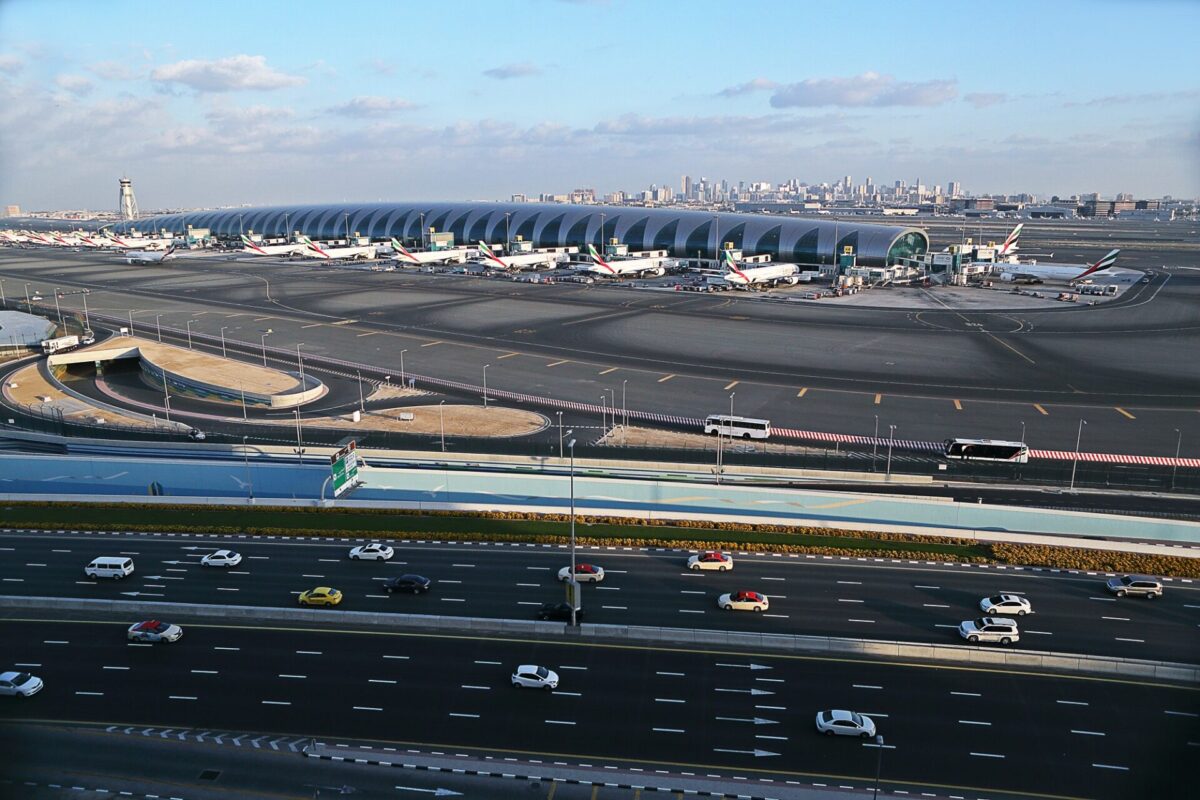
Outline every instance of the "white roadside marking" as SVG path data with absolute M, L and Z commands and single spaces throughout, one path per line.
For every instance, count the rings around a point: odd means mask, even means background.
M 123 671 L 127 671 L 131 669 L 129 666 L 110 666 L 106 665 L 101 668 L 105 670 Z
M 290 701 L 283 701 L 263 700 L 261 704 L 271 705 L 288 706 L 292 705 Z
M 294 653 L 301 655 L 323 655 L 322 651 L 316 651 L 298 650 Z
M 459 718 L 472 718 L 477 719 L 481 716 L 478 714 L 465 713 L 449 712 L 448 716 Z
M 1107 769 L 1121 771 L 1129 771 L 1129 767 L 1116 765 L 1111 765 L 1099 763 L 1093 763 L 1092 766 L 1096 768 Z
M 169 695 L 169 700 L 179 700 L 194 701 L 198 699 L 196 696 L 183 696 Z
M 678 733 L 680 734 L 685 733 L 685 729 L 664 728 L 660 728 L 656 727 L 651 729 L 653 732 L 670 733 Z
M 572 721 L 548 720 L 544 720 L 545 724 L 566 725 L 574 726 L 576 723 Z
M 991 726 L 992 723 L 983 721 L 963 720 L 958 720 L 959 724 L 981 726 Z
M 278 678 L 295 679 L 307 679 L 307 675 L 293 674 L 278 674 Z
M 852 688 L 864 689 L 881 690 L 883 689 L 883 686 L 879 685 L 852 684 Z
M 965 692 L 951 691 L 950 694 L 954 696 L 959 696 L 982 697 L 981 693 L 969 692 Z
M 464 689 L 475 690 L 489 690 L 492 688 L 490 686 L 476 685 L 467 685 L 465 684 L 460 687 Z
M 1070 733 L 1080 735 L 1101 736 L 1105 736 L 1106 734 L 1102 732 L 1098 732 L 1085 730 L 1070 729 Z
M 219 674 L 219 671 L 215 670 L 192 669 L 190 673 L 197 674 Z
M 1164 710 L 1165 715 L 1188 717 L 1194 718 L 1200 716 L 1200 714 L 1195 713 L 1191 712 L 1185 712 L 1169 710 Z
M 1114 637 L 1115 641 L 1120 641 L 1132 643 L 1144 643 L 1145 639 L 1136 638 Z
M 686 703 L 686 700 L 682 699 L 666 698 L 655 698 L 655 702 L 664 703 L 673 703 L 682 704 Z
M 680 672 L 658 671 L 657 670 L 656 675 L 662 676 L 677 677 L 685 677 L 687 673 Z
M 1085 701 L 1077 701 L 1061 700 L 1057 700 L 1056 703 L 1065 705 L 1086 706 L 1090 704 Z
M 381 712 L 384 710 L 380 707 L 374 707 L 352 706 L 353 710 L 362 711 Z
M 473 662 L 478 665 L 499 665 L 503 662 L 496 661 L 477 660 Z
M 839 584 L 850 585 L 862 585 L 862 581 L 852 581 L 839 580 L 835 583 Z
M 973 752 L 968 753 L 972 756 L 990 758 L 1003 759 L 1007 757 L 1005 755 L 971 751 Z
M 224 651 L 240 651 L 240 647 L 232 647 L 214 646 L 213 650 Z

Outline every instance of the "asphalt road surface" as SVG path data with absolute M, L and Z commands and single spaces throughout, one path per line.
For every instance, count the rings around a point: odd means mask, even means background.
M 1032 447 L 1072 450 L 1081 418 L 1087 420 L 1082 450 L 1173 456 L 1182 430 L 1181 455 L 1193 455 L 1200 439 L 1190 435 L 1200 397 L 1200 313 L 1200 277 L 1193 248 L 1179 240 L 1129 241 L 1124 265 L 1154 268 L 1152 283 L 1136 285 L 1119 301 L 1096 307 L 977 311 L 862 308 L 836 304 L 792 306 L 731 293 L 714 296 L 566 284 L 548 286 L 460 276 L 405 272 L 379 273 L 300 263 L 235 261 L 226 257 L 180 258 L 163 266 L 131 267 L 100 254 L 7 250 L 0 253 L 0 272 L 11 291 L 24 280 L 45 292 L 56 287 L 88 287 L 90 310 L 127 317 L 150 331 L 157 317 L 179 329 L 191 318 L 193 331 L 259 345 L 261 332 L 271 328 L 270 345 L 367 363 L 399 375 L 402 350 L 407 372 L 480 384 L 486 363 L 489 387 L 598 404 L 602 395 L 629 408 L 698 417 L 728 409 L 733 392 L 735 413 L 770 418 L 776 426 L 866 435 L 895 426 L 897 438 L 933 440 L 962 435 L 1015 439 L 1023 431 Z M 1035 250 L 1038 238 L 1035 224 L 1021 240 Z M 1152 236 L 1179 236 L 1182 229 L 1166 226 Z M 1109 244 L 1079 240 L 1083 252 Z M 62 300 L 76 309 L 78 295 Z
M 1072 797 L 1115 798 L 1163 796 L 1196 746 L 1198 706 L 1194 689 L 1069 677 L 687 649 L 539 642 L 466 636 L 452 637 L 193 624 L 176 644 L 143 646 L 126 643 L 122 622 L 8 621 L 0 631 L 0 649 L 11 662 L 44 678 L 47 688 L 31 699 L 0 703 L 4 718 L 51 720 L 383 740 L 409 747 L 470 748 L 571 763 L 612 763 L 696 774 L 774 774 L 828 783 L 869 781 L 879 750 L 853 737 L 819 737 L 812 719 L 822 708 L 849 708 L 874 717 L 887 745 L 883 786 L 914 786 L 928 792 L 976 797 L 1006 790 Z M 561 681 L 554 691 L 513 688 L 509 675 L 521 663 L 541 664 L 558 672 Z
M 1200 587 L 1171 582 L 1162 599 L 1116 598 L 1104 590 L 1105 577 L 988 567 L 863 560 L 826 560 L 761 554 L 738 556 L 730 573 L 687 571 L 687 552 L 580 548 L 578 562 L 601 565 L 607 573 L 604 582 L 584 585 L 585 622 L 816 635 L 966 645 L 956 630 L 961 621 L 981 617 L 980 599 L 1002 593 L 1022 594 L 1031 601 L 1034 613 L 1019 619 L 1021 649 L 1200 663 Z M 0 591 L 11 595 L 119 599 L 282 607 L 294 606 L 301 590 L 330 585 L 344 593 L 341 610 L 532 619 L 542 603 L 564 601 L 565 591 L 556 573 L 571 562 L 566 548 L 468 544 L 394 544 L 397 553 L 391 561 L 350 561 L 347 553 L 353 544 L 182 536 L 0 533 Z M 97 556 L 127 556 L 135 560 L 135 575 L 120 581 L 86 579 L 83 567 Z M 763 613 L 719 610 L 717 596 L 744 589 L 765 593 L 771 606 Z M 411 572 L 431 578 L 434 587 L 427 595 L 387 594 L 379 584 L 388 577 Z M 200 557 L 225 546 L 244 555 L 242 564 L 233 569 L 201 568 Z

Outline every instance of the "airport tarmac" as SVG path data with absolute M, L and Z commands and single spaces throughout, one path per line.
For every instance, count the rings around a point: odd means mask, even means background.
M 1200 453 L 1197 419 L 1200 390 L 1200 272 L 1188 225 L 1158 226 L 1180 234 L 1173 246 L 1158 232 L 1153 258 L 1134 252 L 1129 266 L 1154 269 L 1156 278 L 1099 307 L 1055 302 L 1050 308 L 995 312 L 979 308 L 858 308 L 845 303 L 766 303 L 739 293 L 646 292 L 596 284 L 537 284 L 418 272 L 349 271 L 314 263 L 265 264 L 208 257 L 137 268 L 91 253 L 21 250 L 0 251 L 0 275 L 11 290 L 26 280 L 39 289 L 88 287 L 91 310 L 126 317 L 147 329 L 160 314 L 163 324 L 215 337 L 223 326 L 227 337 L 257 346 L 263 331 L 272 329 L 269 345 L 376 366 L 394 376 L 405 370 L 480 386 L 486 364 L 489 387 L 592 404 L 606 404 L 692 417 L 728 411 L 733 398 L 734 413 L 770 418 L 775 426 L 855 434 L 888 436 L 927 440 L 966 436 L 1027 440 L 1035 448 L 1072 449 L 1083 418 L 1083 451 L 1167 455 Z M 1021 241 L 1036 244 L 1036 222 Z M 1109 244 L 1104 241 L 1081 249 L 1091 255 Z M 77 296 L 60 301 L 76 309 Z

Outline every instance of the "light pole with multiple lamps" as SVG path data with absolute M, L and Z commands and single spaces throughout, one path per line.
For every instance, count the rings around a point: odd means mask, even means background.
M 360 396 L 360 412 L 365 413 L 365 403 L 362 385 L 362 381 L 361 370 L 356 369 L 358 387 L 358 391 Z
M 1072 467 L 1069 491 L 1074 491 L 1076 473 L 1080 450 L 1082 429 L 1087 423 L 1086 420 L 1081 418 L 1079 423 Z

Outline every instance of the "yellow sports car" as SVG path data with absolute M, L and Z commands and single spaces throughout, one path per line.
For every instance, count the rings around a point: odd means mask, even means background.
M 334 606 L 339 604 L 342 599 L 342 593 L 338 590 L 328 587 L 318 587 L 299 594 L 299 605 L 314 606 Z

